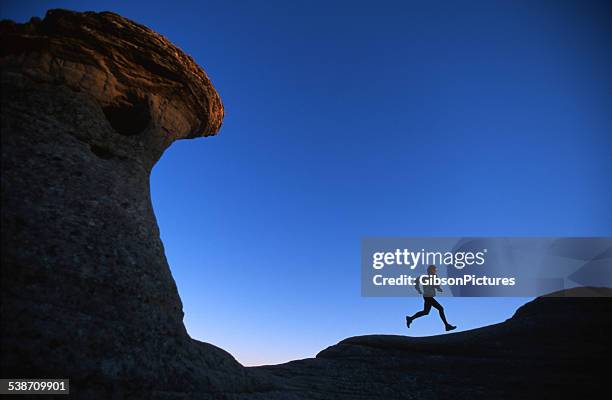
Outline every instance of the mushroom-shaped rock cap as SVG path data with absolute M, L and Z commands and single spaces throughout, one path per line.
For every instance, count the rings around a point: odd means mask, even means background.
M 154 140 L 161 151 L 176 139 L 214 135 L 220 128 L 224 113 L 220 98 L 204 71 L 188 56 L 162 36 L 144 26 L 110 12 L 77 12 L 56 9 L 48 11 L 43 20 L 35 18 L 24 24 L 18 24 L 11 21 L 2 21 L 0 28 L 2 44 L 1 62 L 3 70 L 18 69 L 20 73 L 37 82 L 67 85 L 70 89 L 89 94 L 99 103 L 115 131 L 124 136 L 136 136 L 152 129 L 158 137 Z

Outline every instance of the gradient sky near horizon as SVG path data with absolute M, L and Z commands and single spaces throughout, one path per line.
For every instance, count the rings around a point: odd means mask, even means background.
M 603 1 L 503 1 L 309 2 L 10 1 L 1 1 L 0 16 L 23 22 L 52 8 L 116 12 L 162 33 L 204 67 L 223 100 L 227 115 L 217 137 L 176 142 L 164 155 L 151 174 L 151 191 L 165 250 L 184 305 L 186 326 L 191 336 L 226 349 L 245 365 L 271 364 L 310 356 L 346 337 L 374 333 L 407 335 L 403 316 L 422 307 L 420 298 L 363 298 L 360 294 L 359 245 L 363 236 L 445 236 L 612 235 L 612 3 Z M 526 298 L 444 298 L 448 318 L 464 330 L 507 320 Z M 442 325 L 435 314 L 414 323 L 410 335 L 441 334 Z

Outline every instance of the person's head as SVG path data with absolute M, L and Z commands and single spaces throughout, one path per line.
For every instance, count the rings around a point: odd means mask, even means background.
M 429 265 L 427 269 L 427 271 L 428 275 L 436 275 L 437 270 L 435 265 Z

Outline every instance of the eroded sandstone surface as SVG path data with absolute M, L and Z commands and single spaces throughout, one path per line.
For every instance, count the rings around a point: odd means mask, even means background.
M 227 353 L 211 345 L 192 341 L 185 332 L 181 302 L 166 260 L 150 199 L 149 176 L 152 167 L 173 140 L 216 134 L 223 119 L 223 107 L 219 97 L 203 70 L 189 57 L 156 32 L 112 13 L 80 13 L 51 9 L 44 20 L 34 19 L 23 25 L 4 20 L 0 25 L 2 84 L 2 368 L 13 376 L 70 376 L 91 392 L 127 390 L 128 386 L 169 390 L 199 390 L 209 392 L 249 387 L 240 365 Z

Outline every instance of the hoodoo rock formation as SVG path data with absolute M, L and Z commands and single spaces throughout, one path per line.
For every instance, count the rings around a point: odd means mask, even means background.
M 205 73 L 193 60 L 159 34 L 113 13 L 80 13 L 52 9 L 43 20 L 33 19 L 24 25 L 3 20 L 0 26 L 2 85 L 2 368 L 14 376 L 72 376 L 78 391 L 121 391 L 140 386 L 154 389 L 211 392 L 247 387 L 241 367 L 229 354 L 213 346 L 190 340 L 184 327 L 182 305 L 164 253 L 150 199 L 149 172 L 166 148 L 175 140 L 216 134 L 223 120 L 223 105 Z
M 612 302 L 609 298 L 539 298 L 522 307 L 506 322 L 470 331 L 425 338 L 376 335 L 346 339 L 313 358 L 275 366 L 244 368 L 228 353 L 212 345 L 191 339 L 184 328 L 182 305 L 164 253 L 150 199 L 149 172 L 164 150 L 175 140 L 216 134 L 224 117 L 221 101 L 204 72 L 185 54 L 152 30 L 112 13 L 80 13 L 52 9 L 43 20 L 33 19 L 25 25 L 3 20 L 0 24 L 2 81 L 1 128 L 2 160 L 1 329 L 1 378 L 70 378 L 71 397 L 82 399 L 326 399 L 560 398 L 576 392 L 587 399 L 603 391 L 609 361 Z M 589 294 L 607 294 L 610 289 L 590 289 Z

